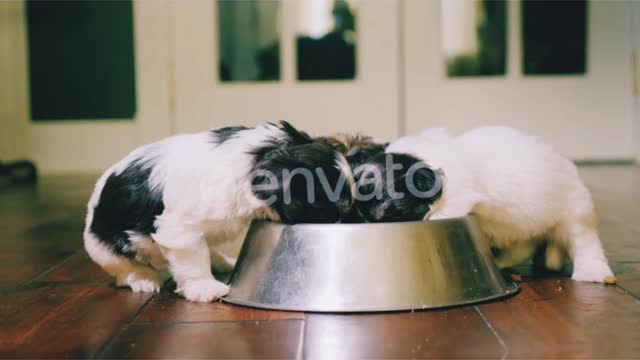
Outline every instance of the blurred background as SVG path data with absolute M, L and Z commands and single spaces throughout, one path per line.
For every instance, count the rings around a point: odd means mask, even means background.
M 314 134 L 358 131 L 386 141 L 433 126 L 447 126 L 456 132 L 482 125 L 509 125 L 541 136 L 574 160 L 630 162 L 640 158 L 640 123 L 637 52 L 640 47 L 640 1 L 400 0 L 187 0 L 50 1 L 0 0 L 0 162 L 30 158 L 43 173 L 99 172 L 137 146 L 174 134 L 230 125 L 250 125 L 285 119 Z

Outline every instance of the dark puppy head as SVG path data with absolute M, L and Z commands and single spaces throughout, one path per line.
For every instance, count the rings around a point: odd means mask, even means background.
M 338 151 L 346 157 L 351 167 L 354 168 L 363 163 L 364 163 L 380 153 L 384 153 L 384 151 L 388 145 L 388 143 L 377 143 L 369 136 L 358 134 L 337 133 L 330 136 L 316 138 L 318 141 L 326 143 L 332 146 Z
M 283 222 L 288 223 L 329 223 L 336 222 L 348 213 L 353 203 L 352 189 L 354 180 L 345 158 L 330 145 L 312 139 L 305 133 L 297 130 L 289 124 L 283 122 L 280 127 L 286 135 L 284 140 L 279 139 L 271 141 L 253 152 L 255 159 L 252 184 L 253 193 L 259 198 L 266 201 L 269 206 L 277 212 Z
M 442 176 L 415 157 L 405 154 L 379 154 L 353 169 L 354 176 L 356 181 L 356 202 L 351 213 L 345 218 L 344 222 L 391 222 L 416 221 L 424 219 L 431 206 L 442 194 Z

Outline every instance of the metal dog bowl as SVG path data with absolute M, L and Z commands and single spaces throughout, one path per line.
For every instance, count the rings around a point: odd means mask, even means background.
M 488 243 L 478 230 L 471 217 L 435 221 L 369 224 L 303 224 L 289 225 L 262 221 L 254 222 L 250 228 L 230 279 L 230 293 L 222 300 L 231 303 L 260 308 L 320 312 L 367 312 L 435 308 L 480 302 L 514 294 L 519 288 L 518 283 L 503 277 L 494 264 Z

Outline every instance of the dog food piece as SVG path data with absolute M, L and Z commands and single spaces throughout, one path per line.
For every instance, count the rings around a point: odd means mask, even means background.
M 522 282 L 522 276 L 519 274 L 514 273 L 510 274 L 510 276 L 513 280 L 518 282 Z
M 617 280 L 615 276 L 608 276 L 604 278 L 604 283 L 608 285 L 613 285 L 617 283 Z

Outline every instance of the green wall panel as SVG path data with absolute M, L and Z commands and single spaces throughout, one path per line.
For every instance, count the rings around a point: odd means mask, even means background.
M 64 1 L 55 0 L 43 1 L 27 0 L 27 14 L 31 115 L 32 120 L 111 119 L 132 119 L 136 112 L 133 20 L 132 0 L 104 1 L 86 0 Z

